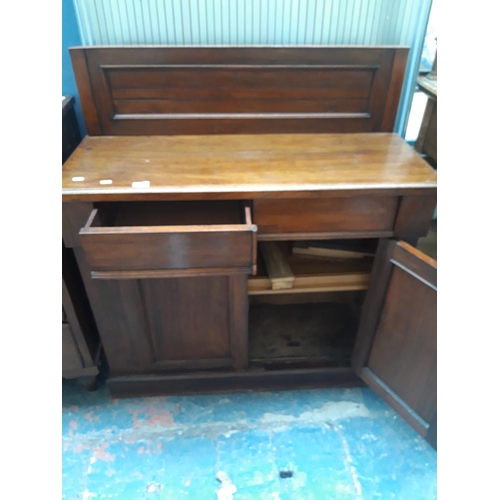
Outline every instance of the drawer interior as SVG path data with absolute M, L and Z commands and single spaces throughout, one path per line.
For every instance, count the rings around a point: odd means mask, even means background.
M 186 201 L 164 202 L 120 202 L 95 204 L 99 214 L 99 219 L 92 224 L 103 227 L 165 226 L 221 225 L 237 225 L 246 223 L 244 202 L 228 200 L 230 201 Z

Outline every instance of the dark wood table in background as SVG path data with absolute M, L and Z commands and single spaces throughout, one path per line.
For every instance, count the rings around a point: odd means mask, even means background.
M 419 89 L 421 89 L 428 98 L 418 138 L 415 145 L 415 150 L 429 158 L 435 167 L 437 164 L 437 79 L 433 79 L 426 76 L 418 78 L 417 83 Z

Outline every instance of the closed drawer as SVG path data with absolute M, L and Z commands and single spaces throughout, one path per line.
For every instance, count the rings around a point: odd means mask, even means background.
M 103 204 L 94 209 L 86 225 L 80 232 L 80 239 L 94 278 L 141 278 L 234 272 L 251 272 L 256 260 L 256 227 L 252 224 L 250 208 L 241 202 L 232 201 L 210 202 L 139 202 Z
M 376 237 L 391 236 L 398 204 L 398 197 L 359 196 L 355 197 L 323 198 L 319 199 L 260 199 L 254 201 L 254 222 L 258 227 L 259 239 L 266 239 L 266 235 L 288 239 L 292 237 L 296 239 L 305 238 L 312 236 L 320 238 L 329 237 Z

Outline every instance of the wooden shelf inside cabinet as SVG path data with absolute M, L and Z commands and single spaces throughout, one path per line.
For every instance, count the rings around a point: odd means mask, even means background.
M 331 259 L 308 257 L 291 253 L 284 245 L 282 249 L 286 256 L 288 264 L 292 271 L 294 276 L 293 286 L 285 289 L 273 289 L 271 280 L 267 274 L 263 259 L 258 259 L 257 271 L 256 275 L 249 278 L 248 283 L 248 295 L 296 294 L 301 293 L 328 292 L 364 290 L 368 288 L 373 259 L 368 257 L 363 259 Z

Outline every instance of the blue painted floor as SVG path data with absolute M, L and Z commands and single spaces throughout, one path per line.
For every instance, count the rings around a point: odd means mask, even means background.
M 431 500 L 436 498 L 436 452 L 385 403 L 368 388 L 311 390 L 258 393 L 112 400 L 103 386 L 93 393 L 88 393 L 72 381 L 63 380 L 63 498 L 75 500 L 108 498 L 165 500 L 186 499 L 242 500 L 246 499 L 299 500 L 369 500 L 374 499 Z

